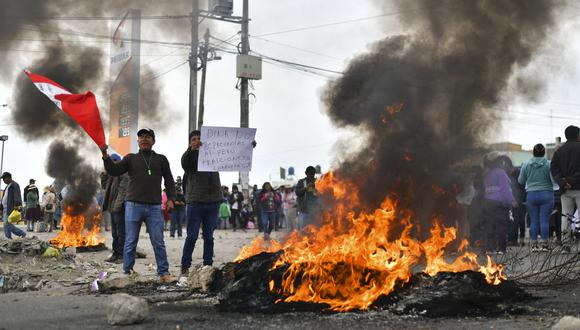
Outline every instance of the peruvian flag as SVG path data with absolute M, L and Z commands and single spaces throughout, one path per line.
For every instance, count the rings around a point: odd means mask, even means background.
M 26 70 L 24 72 L 28 75 L 36 87 L 50 99 L 59 108 L 66 113 L 82 127 L 86 132 L 101 149 L 106 146 L 105 136 L 99 112 L 94 94 L 89 91 L 84 94 L 73 94 L 55 82 L 47 78 L 30 72 Z

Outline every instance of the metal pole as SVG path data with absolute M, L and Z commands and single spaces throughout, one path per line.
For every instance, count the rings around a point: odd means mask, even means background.
M 241 78 L 240 98 L 241 112 L 240 127 L 249 127 L 249 103 L 248 86 L 248 82 L 249 82 L 247 78 Z M 249 52 L 249 36 L 248 38 L 249 30 L 249 21 L 248 0 L 243 0 L 243 17 L 242 22 L 241 45 L 241 54 L 247 55 Z
M 207 66 L 208 53 L 209 43 L 209 38 L 210 36 L 208 28 L 205 33 L 204 38 L 205 43 L 202 49 L 202 71 L 200 91 L 199 104 L 199 108 L 198 127 L 201 128 L 203 124 L 204 110 L 204 104 L 205 86 Z
M 4 144 L 5 140 L 3 138 L 2 143 L 2 149 L 0 161 L 0 173 L 1 173 L 0 175 L 3 174 L 3 164 L 4 148 Z M 1 189 L 1 185 L 2 181 L 0 179 L 0 191 Z
M 241 78 L 240 93 L 240 109 L 241 113 L 240 120 L 240 127 L 249 127 L 249 101 L 248 84 L 249 82 L 247 78 Z M 246 55 L 249 53 L 249 15 L 248 0 L 243 0 L 243 8 L 241 36 L 241 54 Z M 239 182 L 242 186 L 242 190 L 248 190 L 249 186 L 249 172 L 239 172 Z
M 198 46 L 198 31 L 199 19 L 198 21 L 199 13 L 199 0 L 192 0 L 192 13 L 191 48 L 189 60 L 190 70 L 190 82 L 189 105 L 189 132 L 190 132 L 196 129 L 197 119 L 197 70 Z

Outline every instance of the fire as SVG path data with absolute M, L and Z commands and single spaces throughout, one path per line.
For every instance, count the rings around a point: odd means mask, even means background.
M 499 265 L 494 263 L 488 255 L 487 257 L 487 262 L 486 266 L 480 266 L 479 271 L 484 274 L 488 283 L 495 285 L 499 285 L 503 281 L 508 278 L 503 273 L 503 265 L 499 264 Z
M 449 244 L 456 239 L 456 228 L 447 228 L 435 222 L 426 241 L 418 241 L 412 234 L 414 228 L 411 224 L 412 212 L 398 209 L 396 197 L 387 197 L 375 211 L 369 212 L 362 211 L 357 214 L 353 211 L 359 204 L 356 184 L 338 178 L 332 171 L 322 176 L 317 182 L 317 187 L 321 195 L 332 197 L 334 209 L 323 209 L 322 224 L 318 227 L 308 226 L 303 233 L 293 232 L 283 244 L 273 241 L 268 245 L 259 237 L 248 247 L 244 248 L 235 261 L 239 261 L 264 251 L 275 252 L 280 250 L 284 251 L 273 265 L 273 269 L 285 269 L 281 280 L 268 282 L 270 290 L 280 295 L 285 302 L 310 302 L 328 304 L 333 311 L 344 311 L 369 308 L 379 297 L 388 295 L 410 279 L 414 271 L 423 266 L 424 272 L 432 276 L 440 272 L 457 272 L 472 270 L 483 272 L 489 284 L 499 284 L 504 278 L 502 265 L 496 265 L 489 259 L 486 267 L 478 265 L 476 254 L 466 251 L 453 260 L 444 254 Z M 468 241 L 462 241 L 459 251 L 464 251 Z
M 251 245 L 243 247 L 238 256 L 234 261 L 237 262 L 248 258 L 254 255 L 264 252 L 269 252 L 271 253 L 279 251 L 282 249 L 282 244 L 274 240 L 267 242 L 260 236 L 253 240 Z
M 64 210 L 61 222 L 63 229 L 49 242 L 52 244 L 60 248 L 67 247 L 92 246 L 98 245 L 101 243 L 105 243 L 105 238 L 100 235 L 101 212 L 95 212 L 90 218 L 89 216 L 85 217 L 86 214 L 72 215 L 73 208 L 69 206 L 64 208 Z M 85 223 L 88 221 L 87 226 L 91 229 L 87 229 Z
M 388 123 L 389 119 L 389 117 L 401 111 L 404 105 L 404 103 L 396 103 L 386 107 L 385 112 L 387 114 L 380 114 L 380 118 L 383 123 Z

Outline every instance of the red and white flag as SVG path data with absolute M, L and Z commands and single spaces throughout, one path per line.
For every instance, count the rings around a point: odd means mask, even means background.
M 24 72 L 28 75 L 37 88 L 49 98 L 59 108 L 66 113 L 81 126 L 99 147 L 102 148 L 106 146 L 105 136 L 98 108 L 94 94 L 89 91 L 84 94 L 73 94 L 55 82 L 47 78 L 30 72 L 26 70 Z

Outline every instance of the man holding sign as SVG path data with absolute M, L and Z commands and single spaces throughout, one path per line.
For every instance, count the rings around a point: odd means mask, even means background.
M 239 171 L 241 165 L 244 171 L 251 169 L 251 155 L 252 147 L 256 144 L 254 140 L 255 128 L 250 135 L 236 134 L 235 130 L 244 130 L 237 128 L 220 128 L 202 127 L 202 131 L 195 130 L 190 133 L 189 138 L 190 145 L 181 158 L 182 167 L 186 174 L 183 185 L 185 186 L 187 209 L 187 236 L 185 241 L 181 263 L 181 275 L 187 276 L 192 263 L 192 256 L 197 238 L 201 227 L 204 241 L 203 256 L 203 265 L 213 265 L 214 240 L 213 236 L 219 205 L 223 199 L 219 170 Z M 202 136 L 207 139 L 207 143 L 202 144 Z M 238 150 L 246 150 L 245 154 L 239 154 Z

